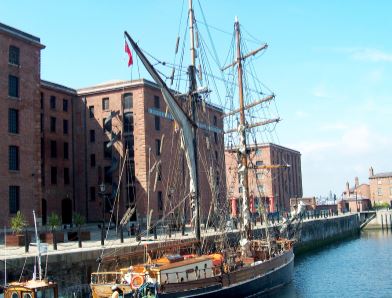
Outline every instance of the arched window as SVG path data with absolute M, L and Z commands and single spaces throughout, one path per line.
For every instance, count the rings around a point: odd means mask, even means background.
M 133 113 L 131 112 L 129 112 L 124 114 L 124 132 L 127 133 L 132 133 L 133 131 L 134 126 L 133 123 Z
M 133 94 L 131 93 L 125 93 L 123 97 L 124 99 L 124 109 L 129 109 L 133 108 Z

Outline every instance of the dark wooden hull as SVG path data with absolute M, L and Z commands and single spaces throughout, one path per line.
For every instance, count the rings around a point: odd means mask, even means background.
M 174 297 L 223 297 L 227 298 L 232 297 L 246 297 L 267 292 L 282 286 L 290 282 L 292 278 L 294 263 L 294 254 L 291 250 L 271 260 L 255 266 L 245 268 L 226 274 L 221 277 L 217 277 L 206 279 L 202 279 L 194 282 L 166 285 L 163 292 L 159 293 L 159 297 L 171 298 Z

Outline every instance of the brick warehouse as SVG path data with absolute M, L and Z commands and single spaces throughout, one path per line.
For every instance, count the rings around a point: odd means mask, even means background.
M 254 198 L 250 205 L 254 204 L 254 211 L 257 211 L 257 205 L 261 203 L 265 205 L 270 212 L 283 211 L 290 211 L 290 198 L 295 197 L 302 197 L 301 156 L 300 152 L 278 145 L 270 143 L 267 143 L 250 146 L 250 157 L 248 162 L 252 165 L 256 166 L 271 165 L 290 165 L 286 168 L 266 169 L 248 170 L 249 184 L 249 192 Z M 241 190 L 238 184 L 238 177 L 236 173 L 238 165 L 237 162 L 236 150 L 232 148 L 227 148 L 225 152 L 227 183 L 227 187 L 231 202 L 232 215 L 236 216 L 239 214 L 240 206 L 238 198 L 240 197 Z
M 76 90 L 40 79 L 40 50 L 44 48 L 39 38 L 0 23 L 0 82 L 2 86 L 0 96 L 3 107 L 3 124 L 1 164 L 5 167 L 1 173 L 0 199 L 5 208 L 0 224 L 9 226 L 9 219 L 19 210 L 32 222 L 32 209 L 36 210 L 40 222 L 45 224 L 50 213 L 55 212 L 61 216 L 63 223 L 70 223 L 74 212 L 82 213 L 89 221 L 100 221 L 108 213 L 115 189 L 120 185 L 119 218 L 129 206 L 136 204 L 138 220 L 145 220 L 148 188 L 153 219 L 160 218 L 179 204 L 188 191 L 188 179 L 184 157 L 178 146 L 180 142 L 178 131 L 156 85 L 146 80 L 115 82 Z M 202 218 L 207 218 L 211 198 L 221 200 L 226 193 L 222 131 L 223 127 L 222 110 L 211 105 L 200 107 L 203 117 L 199 121 L 203 129 L 198 129 L 198 141 L 201 149 L 199 162 L 201 185 Z M 126 148 L 129 156 L 124 175 L 119 179 Z M 154 170 L 150 172 L 150 187 L 148 187 L 149 157 Z M 99 186 L 103 181 L 106 186 L 104 197 L 100 192 Z M 180 210 L 190 209 L 185 200 Z M 181 101 L 182 106 L 187 110 L 187 102 Z M 211 194 L 209 185 L 213 185 L 214 190 Z

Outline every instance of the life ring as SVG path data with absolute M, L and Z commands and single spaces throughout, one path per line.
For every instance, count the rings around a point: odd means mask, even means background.
M 140 275 L 134 275 L 131 280 L 130 284 L 133 290 L 134 289 L 138 289 L 144 282 L 144 277 Z

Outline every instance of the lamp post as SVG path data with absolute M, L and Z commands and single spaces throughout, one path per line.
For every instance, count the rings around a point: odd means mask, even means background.
M 103 182 L 99 185 L 100 189 L 100 194 L 102 197 L 102 216 L 101 233 L 101 245 L 104 245 L 104 234 L 105 218 L 105 214 L 106 196 L 106 186 L 104 182 Z

